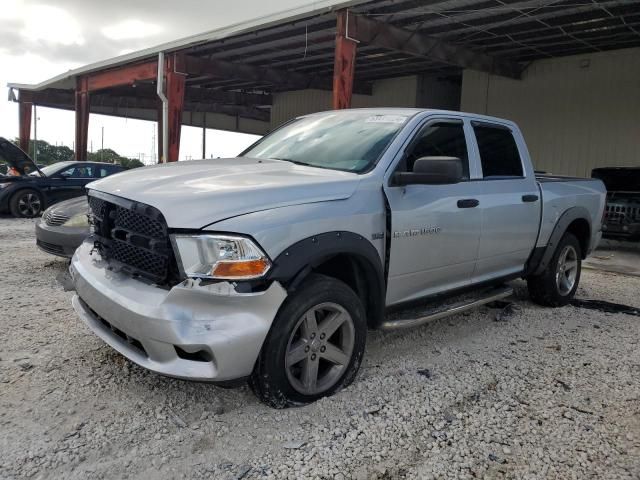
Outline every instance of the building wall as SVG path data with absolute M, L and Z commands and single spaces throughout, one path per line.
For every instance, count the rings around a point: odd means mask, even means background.
M 434 108 L 458 110 L 460 105 L 460 91 L 461 87 L 458 82 L 417 75 L 380 80 L 373 83 L 372 95 L 352 95 L 352 108 L 383 107 L 407 107 Z M 310 89 L 277 93 L 274 95 L 271 116 L 271 127 L 275 128 L 286 121 L 297 116 L 331 109 L 332 95 L 330 91 Z
M 283 92 L 274 94 L 271 115 L 271 125 L 272 129 L 297 116 L 332 109 L 332 92 L 323 90 L 309 89 L 303 90 Z M 354 94 L 352 98 L 352 108 L 379 107 L 412 107 L 416 105 L 418 76 L 408 76 L 382 80 L 373 83 L 372 95 L 364 95 Z
M 461 110 L 508 118 L 517 122 L 525 135 L 536 169 L 559 174 L 590 176 L 591 169 L 597 166 L 613 166 L 640 165 L 640 48 L 635 48 L 537 61 L 530 65 L 520 81 L 468 70 L 463 73 Z

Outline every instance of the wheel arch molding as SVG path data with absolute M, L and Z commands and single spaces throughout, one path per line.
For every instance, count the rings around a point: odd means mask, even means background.
M 582 250 L 581 255 L 584 260 L 590 245 L 592 227 L 589 212 L 585 207 L 580 206 L 576 206 L 568 209 L 560 216 L 550 236 L 548 243 L 544 248 L 544 252 L 540 255 L 537 264 L 531 264 L 527 270 L 535 275 L 539 275 L 544 270 L 551 260 L 558 244 L 568 230 L 577 235 Z M 579 229 L 581 225 L 586 231 L 581 232 L 575 231 L 574 225 Z
M 268 280 L 279 281 L 292 294 L 311 272 L 320 273 L 340 279 L 349 285 L 361 299 L 367 315 L 368 327 L 377 328 L 383 320 L 386 285 L 382 263 L 378 252 L 371 242 L 361 235 L 346 231 L 332 231 L 308 237 L 293 244 L 282 252 L 274 259 L 273 267 L 267 276 Z

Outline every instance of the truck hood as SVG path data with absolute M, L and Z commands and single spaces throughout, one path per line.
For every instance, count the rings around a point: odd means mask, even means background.
M 353 194 L 359 182 L 358 174 L 298 165 L 289 162 L 238 157 L 225 159 L 189 161 L 139 168 L 105 178 L 89 184 L 87 188 L 147 204 L 157 208 L 162 212 L 170 228 L 183 228 L 190 229 L 201 228 L 227 218 L 263 210 L 299 204 L 345 199 Z

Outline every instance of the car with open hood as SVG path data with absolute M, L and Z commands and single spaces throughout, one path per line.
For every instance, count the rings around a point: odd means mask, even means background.
M 19 175 L 12 176 L 8 175 L 0 176 L 0 212 L 10 213 L 16 217 L 31 218 L 39 216 L 49 206 L 59 201 L 81 196 L 86 193 L 85 187 L 88 183 L 124 170 L 123 166 L 97 162 L 65 161 L 39 168 L 27 154 L 7 139 L 0 137 L 0 162 L 4 162 L 9 167 L 14 169 Z

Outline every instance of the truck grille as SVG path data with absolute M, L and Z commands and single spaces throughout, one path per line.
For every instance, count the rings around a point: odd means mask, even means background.
M 611 203 L 607 203 L 605 210 L 606 224 L 617 224 L 622 225 L 636 223 L 640 222 L 640 205 Z
M 166 221 L 158 210 L 148 205 L 101 194 L 102 199 L 89 194 L 90 217 L 97 246 L 103 257 L 131 275 L 143 277 L 160 284 L 168 283 L 170 275 L 177 270 L 170 243 Z

